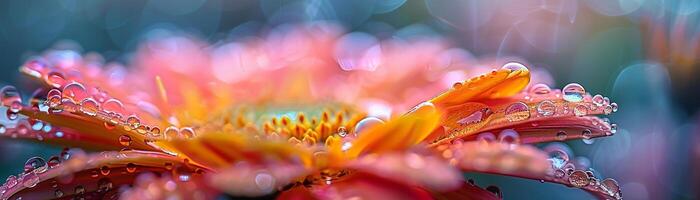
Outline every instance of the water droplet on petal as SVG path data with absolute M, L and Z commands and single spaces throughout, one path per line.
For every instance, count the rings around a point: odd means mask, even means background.
M 30 188 L 32 188 L 38 184 L 40 180 L 38 175 L 34 172 L 31 172 L 24 174 L 22 180 L 24 186 Z
M 74 193 L 78 195 L 80 195 L 84 194 L 85 190 L 84 186 L 80 185 L 76 186 L 74 189 Z
M 96 116 L 98 111 L 99 111 L 99 105 L 94 99 L 90 98 L 86 98 L 82 100 L 80 104 L 80 111 L 85 114 L 91 116 Z
M 514 122 L 524 120 L 529 118 L 530 117 L 530 113 L 529 108 L 526 103 L 520 102 L 516 102 L 507 107 L 505 111 L 505 116 L 509 121 Z
M 130 145 L 132 141 L 131 137 L 127 135 L 121 135 L 119 138 L 119 143 L 124 146 L 130 146 Z
M 556 106 L 552 101 L 548 100 L 544 100 L 537 105 L 536 109 L 539 114 L 545 116 L 550 116 L 556 113 Z
M 569 183 L 573 186 L 577 188 L 585 187 L 585 186 L 589 185 L 589 177 L 587 173 L 581 170 L 577 170 L 575 171 L 569 175 Z
M 60 164 L 60 160 L 58 156 L 52 156 L 48 161 L 47 163 L 48 167 L 52 169 L 58 167 Z
M 276 183 L 274 176 L 273 178 L 270 174 L 264 173 L 260 173 L 255 176 L 255 183 L 259 190 L 266 193 L 271 191 L 274 189 L 275 181 Z
M 128 163 L 126 166 L 126 168 L 127 172 L 132 173 L 136 171 L 136 165 L 132 163 Z
M 186 138 L 193 138 L 195 135 L 195 131 L 190 127 L 185 127 L 181 129 L 180 130 L 180 135 Z
M 617 112 L 618 108 L 618 107 L 617 103 L 612 103 L 610 104 L 611 108 L 612 113 L 613 112 Z
M 109 175 L 110 171 L 110 168 L 107 166 L 103 166 L 100 168 L 100 172 L 101 174 L 107 176 L 105 175 Z
M 67 83 L 66 82 L 64 75 L 59 72 L 50 72 L 46 75 L 45 79 L 46 83 L 50 85 L 55 88 L 60 88 Z
M 556 135 L 556 139 L 560 141 L 563 141 L 567 139 L 567 133 L 565 131 L 561 130 L 557 132 Z
M 571 83 L 567 85 L 562 89 L 563 97 L 563 99 L 569 102 L 580 102 L 582 101 L 585 94 L 585 90 L 584 87 L 576 83 Z
M 71 100 L 72 101 L 77 103 L 81 101 L 89 96 L 85 88 L 82 84 L 75 82 L 74 82 L 67 84 L 63 89 L 62 94 L 62 98 Z
M 517 62 L 510 62 L 503 65 L 501 69 L 507 69 L 511 71 L 511 72 L 520 71 L 528 71 L 528 68 L 522 64 Z
M 368 117 L 361 120 L 355 125 L 354 132 L 356 135 L 360 135 L 362 132 L 367 130 L 371 127 L 381 124 L 384 124 L 384 121 L 378 118 L 374 117 Z
M 582 137 L 585 139 L 590 139 L 592 135 L 592 134 L 591 130 L 587 129 L 584 129 L 582 132 Z
M 499 133 L 499 141 L 503 143 L 514 144 L 518 144 L 520 143 L 520 139 L 519 135 L 515 130 L 511 129 L 505 129 Z
M 123 115 L 123 105 L 119 100 L 113 99 L 109 99 L 102 104 L 102 109 L 106 112 L 110 113 L 114 113 L 118 114 Z
M 109 178 L 103 178 L 98 181 L 98 191 L 101 192 L 106 192 L 112 189 L 113 185 Z
M 177 127 L 171 126 L 167 128 L 166 128 L 164 132 L 165 137 L 169 139 L 172 139 L 179 138 L 179 129 Z
M 611 196 L 618 196 L 616 195 L 620 193 L 620 188 L 616 180 L 615 180 L 611 178 L 605 178 L 601 183 L 603 189 Z
M 12 175 L 11 175 L 6 179 L 5 186 L 6 184 L 7 188 L 11 188 L 17 185 L 18 184 L 18 180 L 16 176 Z
M 556 169 L 561 169 L 565 164 L 569 162 L 569 157 L 567 153 L 563 150 L 558 148 L 545 148 L 545 150 L 548 154 L 549 155 L 549 159 L 548 159 L 551 163 L 552 167 Z
M 603 96 L 599 94 L 597 95 L 596 95 L 592 97 L 592 101 L 594 104 L 594 105 L 598 106 L 602 106 L 603 104 Z
M 479 141 L 484 141 L 489 142 L 494 141 L 496 140 L 496 136 L 493 133 L 489 132 L 486 132 L 478 134 L 476 140 Z
M 551 88 L 547 85 L 542 83 L 539 83 L 532 86 L 529 91 L 531 94 L 538 95 L 543 95 L 548 94 L 551 92 Z
M 341 126 L 342 127 L 338 127 L 337 134 L 341 137 L 346 137 L 348 133 L 347 129 L 345 127 Z
M 614 124 L 614 123 L 610 125 L 610 132 L 613 133 L 613 134 L 617 132 L 617 126 L 618 128 L 617 124 Z
M 575 116 L 584 116 L 588 114 L 588 107 L 584 104 L 579 104 L 575 106 L 573 111 L 574 111 Z
M 64 194 L 60 189 L 56 189 L 54 192 L 55 197 L 59 198 L 63 196 Z
M 48 167 L 46 162 L 43 158 L 39 157 L 32 157 L 25 162 L 25 173 L 34 172 L 39 174 L 44 172 L 47 171 Z
M 503 195 L 499 187 L 495 186 L 489 186 L 485 188 L 487 189 L 486 190 L 491 192 L 497 196 L 497 197 L 502 198 L 503 196 Z

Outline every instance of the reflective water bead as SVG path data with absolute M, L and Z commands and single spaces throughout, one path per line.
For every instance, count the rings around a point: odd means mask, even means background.
M 13 86 L 9 86 L 9 85 L 0 89 L 0 98 L 2 102 L 2 105 L 8 107 L 10 112 L 18 113 L 22 106 L 22 100 L 19 91 Z
M 50 85 L 55 88 L 60 88 L 67 83 L 66 82 L 64 75 L 59 72 L 49 72 L 45 77 L 45 81 Z
M 83 113 L 90 116 L 96 116 L 98 111 L 99 111 L 99 105 L 94 99 L 90 98 L 85 98 L 80 102 L 80 106 L 79 110 Z
M 587 173 L 581 170 L 577 170 L 575 171 L 569 175 L 569 182 L 573 187 L 580 188 L 589 185 L 589 177 Z
M 57 188 L 54 192 L 55 197 L 59 198 L 63 196 L 64 194 L 62 190 L 58 189 Z
M 115 99 L 109 99 L 102 104 L 102 109 L 106 112 L 110 113 L 123 114 L 123 105 L 119 100 Z
M 614 134 L 615 133 L 617 132 L 618 125 L 614 123 L 612 124 L 610 124 L 610 132 Z
M 582 132 L 582 137 L 585 139 L 591 139 L 592 135 L 592 134 L 591 130 L 587 129 L 584 129 Z
M 596 95 L 592 97 L 592 101 L 595 106 L 602 106 L 603 104 L 603 96 L 599 94 Z
M 17 185 L 18 184 L 18 180 L 16 176 L 12 175 L 11 175 L 6 179 L 5 186 L 6 184 L 7 188 L 11 188 Z
M 354 129 L 354 133 L 357 135 L 359 135 L 364 131 L 368 130 L 369 128 L 380 124 L 384 124 L 384 121 L 376 117 L 366 117 L 358 122 L 355 126 Z
M 136 171 L 136 165 L 133 163 L 128 163 L 126 166 L 126 168 L 127 172 L 132 173 Z
M 515 130 L 511 129 L 505 129 L 499 133 L 499 141 L 503 143 L 515 144 L 519 144 L 520 143 L 520 139 L 519 135 Z
M 612 109 L 613 110 L 611 105 L 605 105 L 604 108 L 604 114 L 608 115 L 608 114 L 612 113 Z
M 494 141 L 496 140 L 496 136 L 493 133 L 489 132 L 486 132 L 478 134 L 476 140 L 479 141 L 484 141 L 489 142 Z
M 111 171 L 109 167 L 107 166 L 103 166 L 100 168 L 100 172 L 101 174 L 107 176 L 105 175 L 109 175 L 110 171 Z
M 126 120 L 127 125 L 133 129 L 137 128 L 140 124 L 140 120 L 137 116 L 133 115 L 130 115 Z
M 262 173 L 258 173 L 255 177 L 255 183 L 259 190 L 263 192 L 269 192 L 273 190 L 275 186 L 275 182 L 276 182 L 275 178 L 269 174 L 264 172 Z
M 584 87 L 579 84 L 575 83 L 571 83 L 567 85 L 562 89 L 563 97 L 563 99 L 569 102 L 582 102 L 585 94 L 585 90 Z
M 615 180 L 611 178 L 607 178 L 602 181 L 601 180 L 601 185 L 604 190 L 611 196 L 615 196 L 620 192 L 620 188 L 616 180 Z
M 46 104 L 51 108 L 52 108 L 56 109 L 60 104 L 61 106 L 62 99 L 60 95 L 51 95 L 53 96 L 48 96 L 47 101 L 46 99 Z
M 131 137 L 127 135 L 121 135 L 119 138 L 119 143 L 124 146 L 130 146 L 130 145 L 132 141 Z
M 341 126 L 342 127 L 338 127 L 337 134 L 341 137 L 346 137 L 348 133 L 347 129 L 345 127 Z
M 109 178 L 100 178 L 102 179 L 98 180 L 98 192 L 106 192 L 112 189 L 113 185 L 113 184 Z
M 534 85 L 530 88 L 529 93 L 536 95 L 543 95 L 548 94 L 551 92 L 551 88 L 547 85 L 542 83 L 539 83 Z
M 167 128 L 166 128 L 164 132 L 165 137 L 169 139 L 179 138 L 179 129 L 177 127 L 171 126 Z
M 551 163 L 552 167 L 556 169 L 561 169 L 565 164 L 569 162 L 569 158 L 568 154 L 564 151 L 560 149 L 554 148 L 550 148 L 546 150 L 549 156 L 549 159 L 548 159 Z
M 34 172 L 31 172 L 24 174 L 22 180 L 23 186 L 30 188 L 32 188 L 38 184 L 40 180 L 39 176 Z
M 577 104 L 573 109 L 575 117 L 576 116 L 584 116 L 588 114 L 588 106 L 587 106 L 584 104 Z
M 189 127 L 185 127 L 180 129 L 180 135 L 186 138 L 193 138 L 195 135 L 195 130 L 194 132 L 193 128 Z
M 617 103 L 612 103 L 610 104 L 611 108 L 612 113 L 613 112 L 617 112 L 618 108 L 618 107 Z
M 72 82 L 64 86 L 62 93 L 62 98 L 71 100 L 74 102 L 78 103 L 89 96 L 89 95 L 84 86 L 81 84 L 77 82 Z
M 521 102 L 517 102 L 508 106 L 505 111 L 505 116 L 508 121 L 514 122 L 524 120 L 529 118 L 530 117 L 530 113 L 529 108 L 525 103 Z
M 150 131 L 149 130 L 151 136 L 154 137 L 160 137 L 161 135 L 161 131 L 159 127 L 155 127 L 155 126 L 151 128 Z
M 59 166 L 60 164 L 60 160 L 58 156 L 54 156 L 50 157 L 50 158 L 47 163 L 48 167 L 52 169 L 53 168 L 55 168 Z
M 555 137 L 556 137 L 557 140 L 562 141 L 563 141 L 567 139 L 567 133 L 565 131 L 561 130 L 557 132 Z
M 545 101 L 540 102 L 536 107 L 537 112 L 541 115 L 544 116 L 550 116 L 556 113 L 556 106 L 552 101 L 548 100 L 543 100 Z
M 511 72 L 520 71 L 528 71 L 528 68 L 522 64 L 517 62 L 510 62 L 505 64 L 500 68 L 503 69 L 507 69 L 511 71 Z
M 25 173 L 31 172 L 40 173 L 47 171 L 48 167 L 46 162 L 43 158 L 39 157 L 32 157 L 25 162 L 25 166 L 24 167 Z

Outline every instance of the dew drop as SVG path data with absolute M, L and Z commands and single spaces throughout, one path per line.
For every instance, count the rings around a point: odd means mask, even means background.
M 127 172 L 132 173 L 136 171 L 136 165 L 132 163 L 128 163 L 126 166 L 126 168 Z
M 140 124 L 140 120 L 137 116 L 133 115 L 127 117 L 126 121 L 127 125 L 127 127 L 130 127 L 130 129 L 136 129 Z
M 98 181 L 98 191 L 105 192 L 111 190 L 113 186 L 113 184 L 109 178 L 103 178 L 99 180 Z
M 575 116 L 584 116 L 588 114 L 588 107 L 584 104 L 579 104 L 575 106 L 573 111 Z
M 608 115 L 608 114 L 612 113 L 613 109 L 611 105 L 605 105 L 604 108 L 604 114 Z
M 547 85 L 542 83 L 539 83 L 534 85 L 530 88 L 529 93 L 536 95 L 545 95 L 550 93 L 551 92 L 551 88 Z
M 573 186 L 577 188 L 585 187 L 585 186 L 589 185 L 589 177 L 587 173 L 581 170 L 577 170 L 575 171 L 569 175 L 569 183 Z
M 9 86 L 9 85 L 0 89 L 0 98 L 2 102 L 2 105 L 8 107 L 8 111 L 11 112 L 15 113 L 19 112 L 22 107 L 22 101 L 21 96 L 19 92 L 14 86 Z
M 109 175 L 110 171 L 110 168 L 107 166 L 103 166 L 100 168 L 100 172 L 101 174 L 107 176 L 105 175 Z
M 346 128 L 342 126 L 338 128 L 337 133 L 340 137 L 346 137 L 348 134 L 348 132 Z
M 172 170 L 173 168 L 173 163 L 167 162 L 164 164 L 165 169 L 168 170 Z
M 177 127 L 171 126 L 167 128 L 166 128 L 164 132 L 165 137 L 169 139 L 174 139 L 179 137 L 179 129 Z
M 610 104 L 611 108 L 612 113 L 613 112 L 617 112 L 618 108 L 618 107 L 617 103 L 612 103 Z
M 499 187 L 495 186 L 490 186 L 486 187 L 486 190 L 491 192 L 500 198 L 504 197 L 503 196 L 503 195 Z
M 452 87 L 455 89 L 457 89 L 461 87 L 462 87 L 463 83 L 461 82 L 455 82 Z
M 563 97 L 563 99 L 569 102 L 580 102 L 582 101 L 585 94 L 585 90 L 584 87 L 579 84 L 575 83 L 571 83 L 567 85 L 562 89 Z
M 130 145 L 132 141 L 131 137 L 127 135 L 121 135 L 119 138 L 119 143 L 123 146 L 130 146 Z
M 610 125 L 610 132 L 613 133 L 613 134 L 617 132 L 617 126 L 618 128 L 617 124 L 614 124 L 614 123 Z
M 592 134 L 591 130 L 587 129 L 584 129 L 582 132 L 582 137 L 585 139 L 591 139 L 592 135 Z
M 58 198 L 63 197 L 64 194 L 60 189 L 56 189 L 54 192 L 55 197 Z
M 24 167 L 25 173 L 33 172 L 35 173 L 39 173 L 39 174 L 44 172 L 47 171 L 48 167 L 46 162 L 43 158 L 39 157 L 32 157 L 25 162 L 25 166 Z
M 356 135 L 360 135 L 363 131 L 369 130 L 369 128 L 380 124 L 384 124 L 384 121 L 376 117 L 368 117 L 361 120 L 356 124 L 354 128 L 354 132 Z
M 616 180 L 615 180 L 611 178 L 605 178 L 601 183 L 603 189 L 611 196 L 617 196 L 618 193 L 619 195 L 620 189 L 620 188 Z
M 549 156 L 549 159 L 548 159 L 551 163 L 552 167 L 556 169 L 561 169 L 565 164 L 569 162 L 569 157 L 567 153 L 561 149 L 555 148 L 547 148 L 546 150 Z
M 476 140 L 479 141 L 484 141 L 489 142 L 494 141 L 496 140 L 496 136 L 493 133 L 489 132 L 486 132 L 478 134 Z
M 159 127 L 152 127 L 150 130 L 150 134 L 152 137 L 156 137 L 156 138 L 161 136 L 161 131 Z
M 514 144 L 518 144 L 520 143 L 520 139 L 519 135 L 515 130 L 511 129 L 505 129 L 499 133 L 499 142 L 503 143 Z
M 561 130 L 557 132 L 555 137 L 556 137 L 557 140 L 562 141 L 563 141 L 567 139 L 567 133 L 565 131 Z
M 505 116 L 509 121 L 514 122 L 524 120 L 529 118 L 530 117 L 530 113 L 529 108 L 525 103 L 521 102 L 517 102 L 508 106 L 505 111 Z
M 528 71 L 528 68 L 522 64 L 517 62 L 510 62 L 503 65 L 501 69 L 507 69 L 511 71 L 511 72 L 520 71 Z
M 58 156 L 53 156 L 48 160 L 47 164 L 50 169 L 51 169 L 58 167 L 60 164 L 60 160 Z
M 119 100 L 113 99 L 109 99 L 102 104 L 102 109 L 106 112 L 110 113 L 114 113 L 122 115 L 123 113 L 123 105 Z
M 602 106 L 603 104 L 603 96 L 599 94 L 597 95 L 596 95 L 592 97 L 592 101 L 594 104 L 594 105 L 598 106 Z
M 5 134 L 7 132 L 7 128 L 3 125 L 0 125 L 0 134 Z
M 18 184 L 18 180 L 16 176 L 12 175 L 11 175 L 6 179 L 5 186 L 6 184 L 7 188 L 11 188 L 17 185 Z
M 263 173 L 258 173 L 255 177 L 255 183 L 259 190 L 265 192 L 269 192 L 273 190 L 274 188 L 275 182 L 275 178 L 270 175 L 271 174 Z
M 83 113 L 90 116 L 96 116 L 98 111 L 99 111 L 99 105 L 94 99 L 90 98 L 86 98 L 81 101 L 79 110 Z
M 84 186 L 80 185 L 76 186 L 74 189 L 74 193 L 77 195 L 81 195 L 85 193 L 85 189 Z
M 34 172 L 31 172 L 24 174 L 22 180 L 23 185 L 28 188 L 32 188 L 38 184 L 40 180 L 39 176 Z
M 62 98 L 72 100 L 70 101 L 77 102 L 81 102 L 81 101 L 89 96 L 85 88 L 82 84 L 75 82 L 74 82 L 67 84 L 63 89 L 62 94 Z
M 543 116 L 550 116 L 556 113 L 556 106 L 552 101 L 548 100 L 544 100 L 537 105 L 536 109 L 539 114 Z
M 50 72 L 46 75 L 45 79 L 47 83 L 48 84 L 55 88 L 60 88 L 67 83 L 66 82 L 64 75 L 59 72 Z
M 185 127 L 181 129 L 180 130 L 180 135 L 186 138 L 193 138 L 195 135 L 195 130 L 194 132 L 193 128 L 189 127 Z

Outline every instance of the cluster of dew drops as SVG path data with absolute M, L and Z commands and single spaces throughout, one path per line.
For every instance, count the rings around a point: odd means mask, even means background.
M 580 117 L 595 113 L 601 113 L 607 115 L 618 111 L 618 107 L 617 103 L 611 102 L 610 99 L 599 94 L 592 96 L 589 101 L 585 101 L 587 97 L 585 88 L 577 83 L 572 83 L 568 84 L 562 89 L 552 89 L 546 84 L 539 83 L 532 86 L 522 94 L 524 101 L 538 101 L 533 108 L 523 101 L 513 103 L 506 107 L 504 111 L 505 118 L 511 122 L 516 122 L 538 117 L 576 116 Z M 517 143 L 519 140 L 519 135 L 514 129 L 505 129 L 497 136 L 490 132 L 479 133 L 476 138 L 488 141 L 497 140 L 502 142 Z M 476 111 L 461 121 L 473 123 L 482 121 L 481 117 L 486 116 L 490 109 Z M 593 120 L 593 125 L 597 125 L 602 131 L 605 122 L 610 127 L 606 132 L 607 136 L 617 133 L 617 124 L 611 123 L 608 118 L 603 118 L 602 123 L 598 124 L 597 120 Z M 510 62 L 501 67 L 512 71 L 523 70 L 528 70 L 524 65 L 514 62 Z M 593 144 L 592 134 L 591 130 L 585 129 L 580 133 L 584 143 L 589 144 Z M 554 139 L 560 141 L 567 140 L 570 133 L 561 130 L 556 132 Z M 565 103 L 558 103 L 550 99 L 544 98 L 553 95 L 557 98 L 561 98 Z M 461 86 L 461 83 L 454 85 L 457 87 Z M 532 126 L 537 126 L 537 123 L 533 123 Z

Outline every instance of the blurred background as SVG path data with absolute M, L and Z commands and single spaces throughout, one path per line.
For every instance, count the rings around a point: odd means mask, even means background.
M 0 84 L 27 85 L 26 78 L 19 75 L 18 68 L 28 57 L 58 44 L 77 47 L 86 52 L 99 52 L 108 61 L 128 63 L 139 43 L 165 30 L 189 34 L 211 43 L 252 36 L 281 24 L 322 21 L 340 23 L 346 32 L 364 32 L 379 40 L 393 38 L 434 37 L 446 40 L 452 46 L 464 49 L 475 58 L 505 58 L 516 57 L 550 73 L 555 86 L 561 87 L 570 82 L 579 82 L 589 91 L 609 96 L 620 105 L 620 111 L 610 117 L 621 128 L 614 137 L 599 139 L 590 144 L 579 141 L 567 142 L 578 162 L 587 162 L 600 176 L 617 178 L 626 199 L 697 199 L 700 185 L 700 145 L 699 112 L 700 82 L 693 76 L 700 76 L 700 1 L 692 0 L 357 0 L 350 1 L 292 0 L 231 1 L 219 0 L 72 0 L 56 1 L 0 0 Z M 592 199 L 590 195 L 576 189 L 536 181 L 496 176 L 465 174 L 480 186 L 500 185 L 506 199 Z M 0 178 L 19 173 L 23 162 L 31 156 L 47 156 L 57 153 L 61 149 L 30 142 L 17 142 L 2 138 L 0 144 L 3 154 L 0 158 Z

